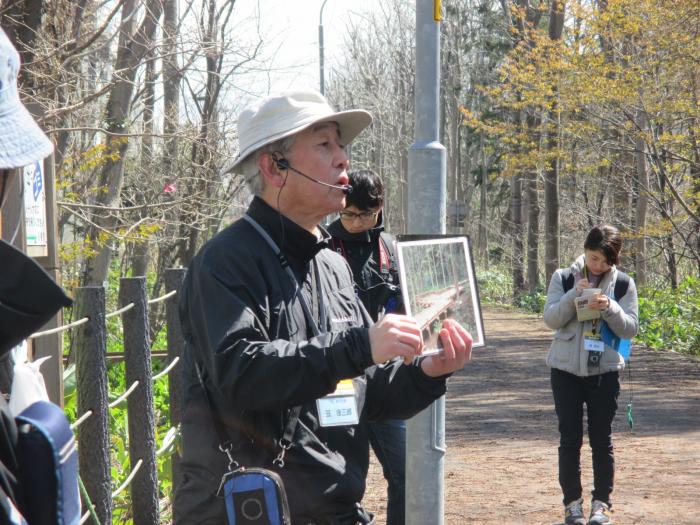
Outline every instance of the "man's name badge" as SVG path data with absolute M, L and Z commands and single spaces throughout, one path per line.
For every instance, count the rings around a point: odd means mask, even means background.
M 334 392 L 322 398 L 317 400 L 317 407 L 320 425 L 324 427 L 350 425 L 355 425 L 359 423 L 359 417 L 354 387 L 352 380 L 347 379 L 339 382 Z
M 604 343 L 599 335 L 595 335 L 588 333 L 584 335 L 584 349 L 589 352 L 603 352 L 605 348 Z

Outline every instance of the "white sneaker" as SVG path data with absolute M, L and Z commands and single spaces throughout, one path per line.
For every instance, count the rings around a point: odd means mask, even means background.
M 565 525 L 586 525 L 586 521 L 584 515 L 582 505 L 584 500 L 579 499 L 571 502 L 565 506 Z
M 591 512 L 589 520 L 588 525 L 612 525 L 612 521 L 608 514 L 610 511 L 609 505 L 599 500 L 593 500 L 592 503 Z

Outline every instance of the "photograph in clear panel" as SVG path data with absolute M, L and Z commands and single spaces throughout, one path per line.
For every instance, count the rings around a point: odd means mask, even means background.
M 421 327 L 425 348 L 424 354 L 438 353 L 442 348 L 438 335 L 444 320 L 448 318 L 455 319 L 473 335 L 475 347 L 484 346 L 484 337 L 483 324 L 468 238 L 460 235 L 460 237 L 440 237 L 418 240 L 400 240 L 397 245 L 403 297 L 407 315 L 413 316 Z

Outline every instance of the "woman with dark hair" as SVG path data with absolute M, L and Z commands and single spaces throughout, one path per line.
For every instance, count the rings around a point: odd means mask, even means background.
M 544 309 L 544 322 L 556 332 L 546 362 L 551 369 L 551 383 L 560 434 L 560 445 L 558 450 L 559 482 L 562 490 L 566 525 L 596 525 L 613 523 L 608 514 L 612 505 L 610 497 L 614 482 L 614 459 L 612 439 L 612 422 L 615 416 L 620 387 L 619 374 L 625 365 L 624 358 L 600 336 L 606 327 L 621 339 L 630 339 L 636 335 L 638 328 L 637 292 L 634 281 L 617 268 L 622 244 L 621 236 L 614 226 L 598 225 L 589 232 L 584 243 L 584 253 L 568 268 L 556 270 L 551 279 Z M 589 442 L 592 450 L 593 470 L 593 485 L 591 511 L 588 522 L 584 517 L 581 480 L 580 453 L 583 440 L 583 406 L 587 409 Z

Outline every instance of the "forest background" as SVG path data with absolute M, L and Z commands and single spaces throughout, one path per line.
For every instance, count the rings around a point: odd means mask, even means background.
M 626 239 L 621 267 L 640 284 L 641 343 L 656 348 L 700 355 L 700 23 L 700 2 L 679 0 L 446 0 L 442 1 L 440 139 L 447 149 L 448 232 L 470 235 L 483 300 L 541 310 L 548 281 L 555 268 L 569 265 L 581 251 L 585 233 L 597 222 L 618 225 Z M 24 67 L 21 74 L 22 95 L 54 142 L 62 281 L 69 290 L 79 286 L 108 283 L 112 292 L 119 276 L 147 275 L 151 298 L 163 293 L 165 268 L 187 265 L 202 244 L 243 213 L 250 198 L 243 180 L 224 171 L 237 152 L 235 118 L 261 75 L 274 76 L 264 30 L 271 22 L 256 16 L 238 21 L 236 0 L 5 0 L 0 7 L 0 23 L 21 52 Z M 386 183 L 386 227 L 394 234 L 407 232 L 407 151 L 414 139 L 415 1 L 385 0 L 364 15 L 347 20 L 341 61 L 326 73 L 326 95 L 338 108 L 365 107 L 375 115 L 374 123 L 350 147 L 352 169 L 372 168 Z M 163 313 L 155 307 L 150 321 L 154 348 L 163 342 Z M 108 303 L 116 304 L 116 293 L 108 293 Z

